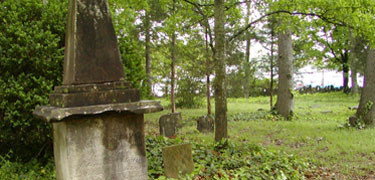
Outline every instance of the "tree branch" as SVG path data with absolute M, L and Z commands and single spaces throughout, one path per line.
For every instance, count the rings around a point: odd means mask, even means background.
M 310 16 L 317 17 L 328 23 L 333 24 L 339 26 L 347 26 L 349 25 L 344 22 L 339 22 L 341 21 L 335 22 L 333 22 L 337 19 L 324 17 L 324 15 L 321 15 L 313 13 L 294 12 L 292 12 L 284 10 L 280 10 L 272 12 L 271 12 L 264 15 L 253 21 L 248 24 L 243 28 L 236 33 L 231 36 L 228 40 L 229 42 L 236 38 L 246 31 L 253 25 L 261 21 L 265 18 L 272 15 L 277 14 L 285 13 L 286 14 L 295 15 Z
M 214 4 L 201 4 L 196 2 L 192 2 L 188 0 L 182 0 L 188 3 L 194 5 L 192 6 L 201 7 L 205 7 L 214 6 Z M 246 1 L 237 2 L 225 7 L 225 10 L 228 10 L 238 5 L 243 3 L 252 2 L 251 0 L 244 0 Z

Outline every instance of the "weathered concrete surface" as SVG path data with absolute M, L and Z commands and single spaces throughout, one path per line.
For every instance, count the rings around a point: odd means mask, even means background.
M 92 83 L 111 82 L 124 80 L 124 73 L 116 38 L 111 18 L 107 0 L 69 0 L 67 31 L 66 34 L 66 42 L 64 66 L 64 73 L 63 84 L 83 84 Z
M 122 81 L 116 82 L 109 82 L 93 84 L 67 85 L 59 86 L 55 87 L 55 91 L 49 95 L 50 103 L 51 106 L 60 107 L 70 107 L 85 106 L 102 104 L 115 103 L 134 102 L 140 100 L 140 95 L 139 90 L 135 89 L 131 87 L 130 83 Z
M 181 113 L 179 112 L 177 113 L 173 113 L 161 116 L 159 120 L 159 129 L 160 135 L 166 136 L 167 137 L 171 137 L 176 135 L 178 124 L 182 119 Z
M 165 175 L 170 178 L 178 178 L 179 174 L 180 171 L 183 176 L 183 174 L 187 174 L 193 172 L 194 168 L 194 165 L 192 157 L 192 152 L 191 145 L 189 144 L 183 144 L 181 145 L 176 145 L 172 146 L 164 147 L 162 151 L 163 157 L 164 167 L 165 171 Z
M 201 132 L 203 133 L 207 133 L 214 132 L 214 122 L 213 117 L 205 115 L 207 116 L 202 116 L 198 118 L 197 123 L 197 129 Z
M 72 93 L 59 93 L 53 92 L 55 93 L 50 94 L 50 105 L 57 107 L 72 107 L 85 106 L 101 104 L 131 102 L 135 102 L 140 100 L 140 95 L 139 90 L 135 89 L 121 89 L 107 90 L 99 91 L 94 89 L 88 92 Z
M 69 118 L 65 121 L 53 124 L 54 145 L 55 153 L 56 174 L 58 180 L 81 180 L 85 179 L 96 180 L 147 180 L 147 163 L 145 154 L 144 123 L 143 115 L 124 113 L 109 112 L 100 115 L 84 116 L 74 116 Z
M 94 115 L 103 113 L 108 112 L 129 112 L 133 113 L 140 114 L 155 112 L 162 111 L 163 109 L 159 102 L 153 101 L 137 101 L 139 102 L 125 103 L 108 104 L 98 105 L 86 106 L 78 107 L 62 108 L 50 106 L 41 106 L 37 108 L 33 113 L 33 115 L 48 122 L 56 122 L 63 121 L 67 118 L 72 116 L 81 115 Z

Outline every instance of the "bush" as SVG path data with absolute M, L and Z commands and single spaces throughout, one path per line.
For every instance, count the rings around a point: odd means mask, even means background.
M 181 108 L 198 108 L 203 106 L 203 98 L 201 97 L 204 84 L 201 82 L 197 80 L 197 78 L 186 76 L 182 76 L 177 82 L 176 105 L 176 107 Z
M 36 106 L 48 103 L 48 95 L 52 90 L 53 86 L 60 84 L 62 75 L 62 66 L 64 51 L 63 45 L 66 9 L 65 1 L 61 0 L 49 1 L 46 5 L 39 0 L 2 0 L 0 4 L 0 75 L 0 154 L 7 153 L 11 148 L 15 153 L 15 155 L 23 159 L 32 157 L 37 155 L 43 144 L 49 141 L 50 129 L 48 124 L 34 118 L 32 113 Z
M 0 179 L 5 180 L 14 180 L 29 179 L 48 180 L 52 180 L 56 179 L 54 164 L 52 160 L 49 161 L 45 164 L 41 164 L 36 160 L 31 161 L 27 163 L 11 162 L 4 157 L 0 156 Z
M 144 66 L 142 63 L 144 57 L 143 57 L 141 52 L 144 50 L 140 47 L 142 47 L 138 40 L 137 41 L 128 36 L 122 35 L 118 40 L 118 44 L 121 55 L 122 63 L 123 63 L 125 72 L 126 80 L 131 82 L 132 86 L 140 90 L 141 97 L 144 98 L 151 98 L 151 92 L 148 91 L 150 91 L 147 83 L 147 79 Z M 117 32 L 120 33 L 122 32 Z

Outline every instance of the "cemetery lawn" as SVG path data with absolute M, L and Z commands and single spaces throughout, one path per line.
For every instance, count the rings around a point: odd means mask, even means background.
M 295 102 L 294 119 L 291 121 L 287 121 L 280 118 L 269 113 L 269 97 L 252 97 L 248 99 L 228 99 L 228 126 L 229 142 L 244 144 L 255 144 L 273 151 L 285 152 L 286 154 L 298 156 L 303 159 L 309 159 L 317 165 L 313 173 L 316 179 L 317 175 L 322 179 L 371 179 L 375 178 L 375 173 L 373 168 L 375 164 L 375 129 L 370 128 L 362 130 L 352 128 L 348 128 L 344 126 L 348 118 L 354 114 L 355 110 L 348 109 L 350 107 L 357 106 L 359 101 L 359 96 L 353 96 L 340 93 L 322 93 L 318 94 L 295 94 Z M 213 144 L 214 134 L 201 134 L 196 129 L 196 124 L 195 120 L 200 116 L 205 115 L 206 109 L 203 107 L 199 109 L 178 109 L 177 112 L 181 112 L 183 117 L 182 124 L 177 137 L 186 142 Z M 146 135 L 158 135 L 158 118 L 164 114 L 170 113 L 170 109 L 166 108 L 163 112 L 145 115 L 146 129 Z M 166 99 L 159 99 L 162 103 L 164 107 L 168 107 L 169 103 Z

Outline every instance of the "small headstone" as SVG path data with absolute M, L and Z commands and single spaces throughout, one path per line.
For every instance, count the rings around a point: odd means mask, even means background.
M 182 120 L 181 114 L 180 112 L 178 113 L 173 113 L 161 116 L 159 120 L 159 125 L 160 135 L 162 135 L 166 137 L 172 137 L 176 135 L 178 123 Z
M 312 105 L 311 108 L 321 108 L 321 105 Z
M 164 164 L 165 174 L 168 178 L 177 178 L 181 174 L 182 175 L 190 173 L 192 173 L 194 169 L 194 165 L 192 156 L 192 152 L 191 145 L 189 144 L 183 144 L 181 145 L 176 145 L 172 146 L 164 147 L 162 151 Z
M 352 117 L 349 117 L 349 122 L 350 126 L 354 127 L 356 125 L 358 118 L 354 116 L 350 116 Z
M 204 116 L 202 116 L 198 118 L 197 123 L 197 128 L 200 132 L 205 133 L 209 133 L 214 131 L 214 122 L 212 117 L 208 115 Z
M 334 112 L 330 110 L 329 110 L 325 111 L 321 111 L 321 114 L 329 114 Z
M 358 106 L 351 106 L 353 107 L 348 107 L 349 110 L 357 110 L 358 108 Z

